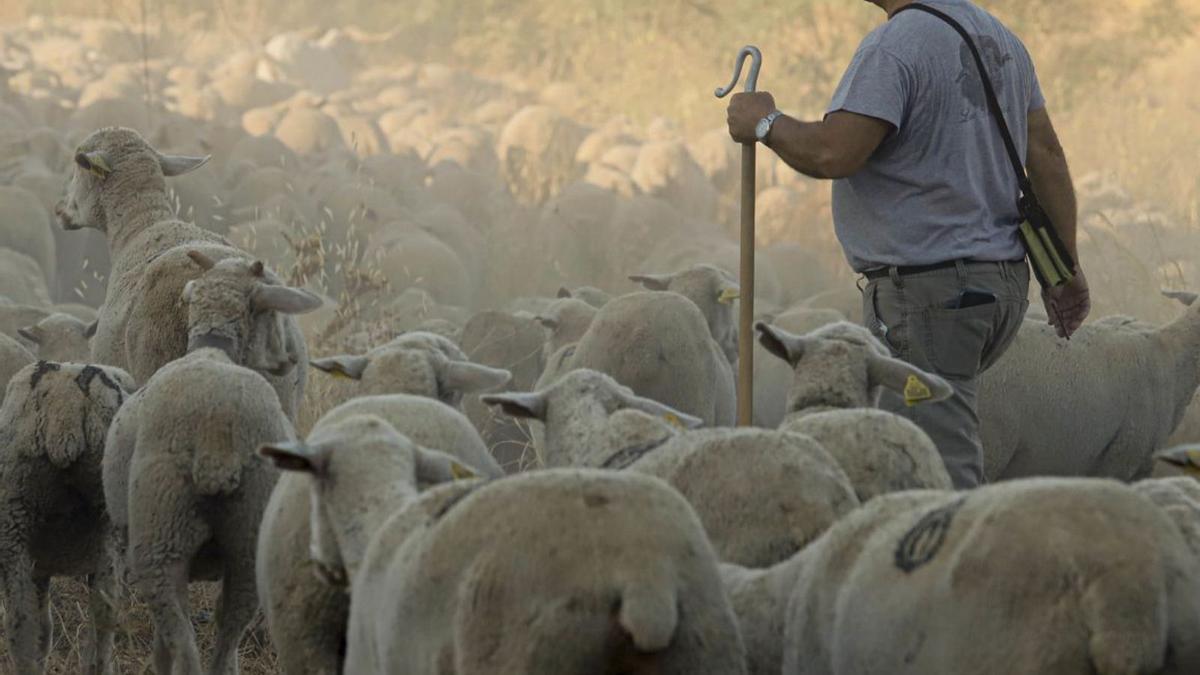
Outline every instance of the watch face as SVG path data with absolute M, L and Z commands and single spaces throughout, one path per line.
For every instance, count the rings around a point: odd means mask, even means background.
M 761 140 L 769 133 L 771 126 L 771 122 L 765 118 L 760 120 L 756 128 L 756 137 Z

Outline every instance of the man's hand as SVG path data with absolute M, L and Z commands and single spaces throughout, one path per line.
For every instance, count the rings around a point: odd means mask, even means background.
M 733 95 L 728 106 L 727 118 L 730 134 L 735 141 L 744 144 L 751 144 L 757 142 L 755 131 L 759 121 L 776 110 L 775 100 L 769 92 L 744 92 Z
M 1054 326 L 1059 337 L 1068 338 L 1082 325 L 1090 312 L 1091 307 L 1089 287 L 1082 270 L 1077 270 L 1075 277 L 1065 285 L 1049 289 L 1044 289 L 1042 295 L 1050 326 Z

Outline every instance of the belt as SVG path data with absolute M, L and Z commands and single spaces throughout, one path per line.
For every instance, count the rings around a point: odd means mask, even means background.
M 911 266 L 895 266 L 896 272 L 900 277 L 955 268 L 960 263 L 958 259 L 944 262 L 925 265 Z M 889 266 L 866 271 L 862 274 L 869 280 L 874 280 L 889 277 L 893 268 Z M 1023 261 L 984 261 L 967 259 L 960 262 L 967 265 L 990 264 L 1015 264 Z

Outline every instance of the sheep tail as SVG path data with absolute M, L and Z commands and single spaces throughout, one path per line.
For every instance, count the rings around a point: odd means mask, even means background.
M 637 650 L 644 653 L 652 653 L 665 650 L 671 642 L 677 629 L 679 618 L 677 600 L 674 588 L 663 584 L 639 585 L 627 587 L 622 594 L 620 606 L 617 617 L 618 624 L 628 634 Z
M 214 443 L 201 443 L 196 446 L 192 455 L 192 475 L 193 483 L 198 494 L 206 496 L 232 493 L 239 486 L 246 458 L 238 451 L 238 443 L 226 441 Z

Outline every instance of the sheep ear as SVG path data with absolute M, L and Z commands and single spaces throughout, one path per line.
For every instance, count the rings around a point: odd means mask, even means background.
M 85 338 L 90 339 L 94 337 L 98 329 L 98 320 L 97 320 L 90 323 L 85 329 L 83 334 Z
M 415 451 L 416 469 L 416 478 L 418 483 L 432 484 L 443 483 L 479 477 L 477 473 L 471 468 L 445 453 L 417 447 Z
M 31 326 L 24 328 L 18 328 L 17 332 L 20 337 L 39 346 L 41 343 L 40 337 L 37 333 L 37 326 Z
M 541 392 L 532 392 L 526 393 L 514 392 L 501 394 L 485 395 L 480 400 L 485 404 L 491 406 L 499 406 L 503 412 L 515 418 L 544 420 L 546 415 L 547 401 L 545 394 Z
M 717 298 L 718 303 L 723 304 L 730 304 L 740 299 L 740 288 L 736 285 L 726 285 L 719 292 Z
M 654 291 L 666 291 L 672 279 L 672 275 L 666 274 L 640 274 L 638 275 L 632 275 L 628 277 L 631 281 L 641 284 L 644 288 Z
M 954 392 L 949 383 L 941 377 L 926 372 L 912 365 L 894 358 L 871 353 L 867 361 L 869 383 L 873 386 L 882 386 L 901 394 L 908 406 L 942 401 L 951 397 Z
M 538 315 L 533 318 L 540 323 L 544 327 L 552 331 L 557 330 L 560 324 L 560 322 L 555 318 L 550 316 Z
M 1193 306 L 1200 295 L 1194 292 L 1182 291 L 1177 291 L 1164 289 L 1161 291 L 1162 295 L 1168 298 L 1176 300 L 1186 306 Z
M 308 313 L 321 307 L 323 302 L 320 297 L 306 290 L 279 285 L 263 284 L 258 284 L 251 295 L 251 306 L 254 311 L 273 311 L 291 315 Z
M 675 427 L 685 429 L 694 429 L 703 426 L 704 420 L 680 411 L 660 402 L 647 398 L 634 395 L 626 398 L 626 404 L 629 408 L 641 411 L 649 415 L 663 419 Z
M 571 298 L 573 297 L 572 292 L 568 288 L 564 287 L 560 287 L 557 293 L 556 297 L 560 299 Z
M 1154 459 L 1180 468 L 1194 474 L 1200 473 L 1200 447 L 1193 445 L 1182 445 L 1158 451 L 1154 455 Z
M 92 151 L 85 153 L 76 153 L 75 160 L 79 167 L 91 173 L 99 178 L 104 178 L 112 172 L 110 163 L 105 155 L 100 151 Z
M 805 338 L 791 334 L 781 329 L 760 321 L 754 325 L 759 334 L 759 342 L 768 352 L 794 366 L 803 356 L 805 349 Z
M 216 262 L 214 259 L 200 251 L 196 250 L 189 250 L 186 255 L 189 258 L 202 269 L 206 271 L 210 270 L 215 266 Z
M 265 269 L 265 265 L 261 260 L 257 260 L 250 266 L 250 271 L 253 276 L 260 277 L 264 276 Z
M 512 378 L 511 371 L 493 368 L 479 364 L 465 361 L 451 361 L 446 363 L 439 377 L 441 387 L 446 390 L 464 393 L 472 393 L 495 390 L 508 384 Z
M 310 365 L 333 376 L 346 379 L 360 380 L 370 361 L 366 356 L 341 355 L 319 359 L 311 360 Z
M 301 441 L 261 445 L 257 453 L 272 462 L 276 467 L 282 470 L 306 473 L 317 475 L 321 474 L 327 466 L 328 460 L 328 452 L 320 447 L 309 446 Z
M 177 155 L 166 155 L 159 153 L 159 161 L 162 172 L 165 177 L 174 177 L 183 175 L 191 172 L 199 168 L 208 162 L 212 155 L 196 157 Z

